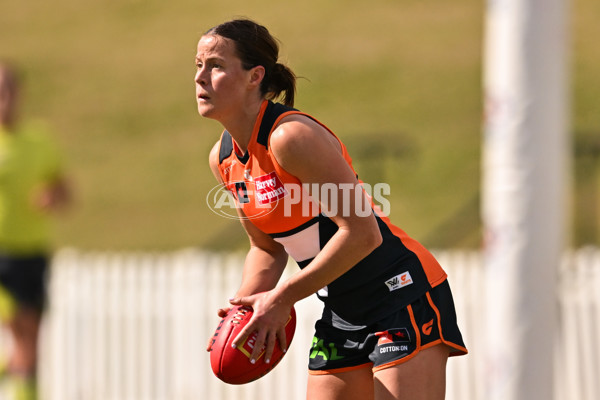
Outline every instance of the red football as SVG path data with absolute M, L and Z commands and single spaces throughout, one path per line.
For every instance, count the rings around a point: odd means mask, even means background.
M 284 355 L 278 342 L 276 343 L 269 365 L 264 360 L 264 346 L 254 365 L 250 362 L 250 358 L 258 332 L 251 333 L 242 344 L 232 349 L 232 342 L 250 320 L 253 312 L 252 308 L 248 306 L 234 306 L 220 322 L 213 336 L 210 355 L 211 366 L 215 375 L 224 382 L 231 384 L 244 384 L 255 380 L 265 375 L 277 365 Z M 296 323 L 296 315 L 293 306 L 285 327 L 287 346 L 288 350 L 294 334 Z

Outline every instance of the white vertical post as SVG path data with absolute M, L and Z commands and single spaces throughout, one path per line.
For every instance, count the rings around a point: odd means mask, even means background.
M 567 75 L 567 0 L 488 0 L 485 49 L 484 86 L 486 101 L 483 154 L 483 218 L 485 227 L 486 309 L 487 322 L 486 365 L 487 387 L 485 398 L 489 400 L 553 399 L 553 359 L 557 321 L 557 271 L 563 250 L 565 236 L 567 171 L 569 146 L 567 139 L 568 112 Z

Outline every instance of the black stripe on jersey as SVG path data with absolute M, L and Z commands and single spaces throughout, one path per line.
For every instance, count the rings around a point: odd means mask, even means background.
M 268 148 L 268 143 L 269 135 L 277 118 L 282 114 L 286 112 L 293 111 L 297 111 L 296 109 L 286 106 L 282 104 L 278 103 L 269 102 L 263 116 L 257 137 L 257 143 L 261 144 L 266 148 Z
M 220 164 L 230 155 L 233 150 L 233 147 L 232 138 L 230 134 L 227 130 L 225 130 L 222 135 L 220 147 L 219 158 L 219 164 Z
M 236 156 L 238 159 L 242 164 L 246 164 L 247 163 L 249 159 L 249 154 L 247 150 L 242 158 L 236 152 Z
M 229 132 L 225 130 L 222 135 L 219 156 L 219 165 L 232 153 L 233 149 L 233 143 L 232 138 Z M 249 154 L 247 151 L 242 158 L 236 153 L 238 160 L 244 164 L 246 164 L 249 158 Z

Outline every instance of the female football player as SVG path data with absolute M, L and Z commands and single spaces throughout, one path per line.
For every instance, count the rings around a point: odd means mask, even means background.
M 445 273 L 430 252 L 397 227 L 375 206 L 361 185 L 344 145 L 326 126 L 313 117 L 294 109 L 295 75 L 289 68 L 278 62 L 278 44 L 266 28 L 250 20 L 236 19 L 212 28 L 201 37 L 197 45 L 195 82 L 198 113 L 203 116 L 220 122 L 225 129 L 210 154 L 210 165 L 215 177 L 234 195 L 241 223 L 248 235 L 250 244 L 239 289 L 230 304 L 253 306 L 253 317 L 234 342 L 239 345 L 251 334 L 258 332 L 250 362 L 269 362 L 275 345 L 286 346 L 284 327 L 292 306 L 298 301 L 314 293 L 324 302 L 322 317 L 316 322 L 313 346 L 310 352 L 307 398 L 311 400 L 352 399 L 444 399 L 445 373 L 448 356 L 467 353 L 457 324 L 452 297 Z M 281 284 L 277 285 L 290 255 L 301 269 Z M 258 359 L 263 343 L 266 348 L 263 359 Z M 227 307 L 218 311 L 221 317 L 228 311 Z

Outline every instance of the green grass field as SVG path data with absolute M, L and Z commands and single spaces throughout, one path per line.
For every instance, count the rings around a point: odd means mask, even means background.
M 23 114 L 49 122 L 63 151 L 76 196 L 75 206 L 57 221 L 56 245 L 95 249 L 173 249 L 188 245 L 220 249 L 246 246 L 244 234 L 236 222 L 216 216 L 209 209 L 204 198 L 215 183 L 207 164 L 207 153 L 221 131 L 217 123 L 201 119 L 196 112 L 193 83 L 195 46 L 200 34 L 215 24 L 236 16 L 248 16 L 264 24 L 282 43 L 282 59 L 300 76 L 296 106 L 325 122 L 347 143 L 361 177 L 368 182 L 391 183 L 391 220 L 431 247 L 478 247 L 480 242 L 479 204 L 481 116 L 482 112 L 481 71 L 484 2 L 472 0 L 441 1 L 308 1 L 293 3 L 265 1 L 249 2 L 227 0 L 208 4 L 195 0 L 164 2 L 153 0 L 58 0 L 50 2 L 32 1 L 4 2 L 0 16 L 0 57 L 16 61 L 24 69 L 27 87 Z M 573 131 L 586 140 L 599 135 L 600 51 L 593 38 L 600 36 L 600 26 L 594 17 L 600 15 L 598 0 L 573 1 Z M 588 197 L 575 196 L 579 224 L 574 236 L 576 244 L 598 240 L 598 224 L 585 227 L 597 206 Z M 575 193 L 593 193 L 600 185 L 592 180 Z

